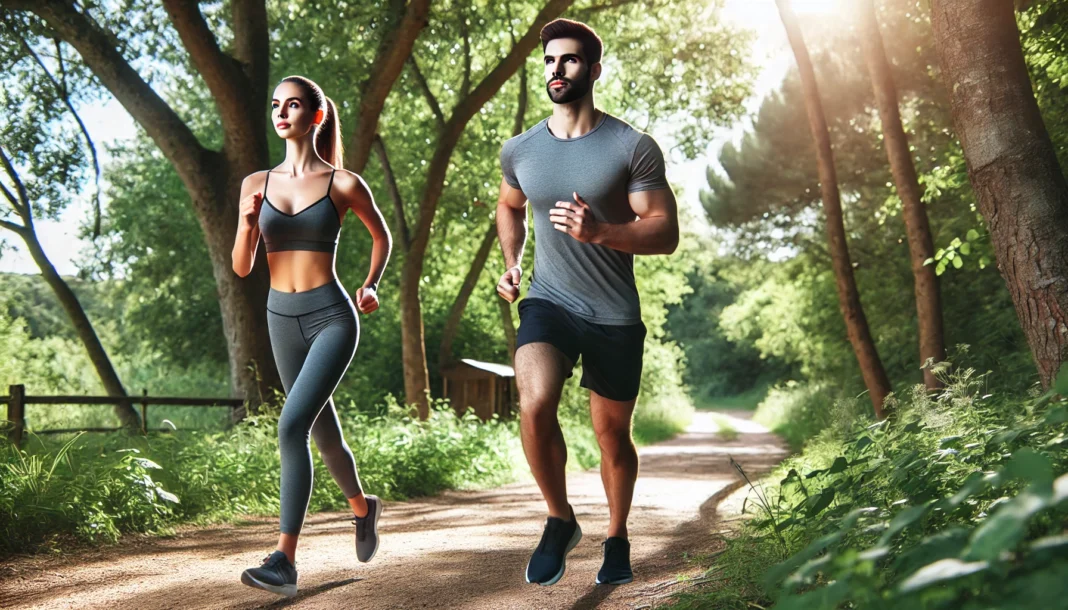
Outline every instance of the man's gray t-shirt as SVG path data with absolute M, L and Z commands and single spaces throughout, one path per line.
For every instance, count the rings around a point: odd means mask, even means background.
M 570 235 L 554 228 L 549 215 L 557 201 L 574 202 L 573 193 L 577 193 L 589 206 L 596 221 L 617 224 L 632 222 L 637 219 L 628 202 L 628 193 L 668 188 L 663 154 L 653 138 L 621 120 L 606 113 L 596 127 L 585 134 L 571 139 L 561 139 L 552 134 L 545 119 L 524 133 L 509 140 L 502 147 L 500 158 L 504 178 L 509 185 L 522 191 L 532 206 L 536 240 L 533 278 L 527 297 L 546 299 L 591 322 L 606 325 L 627 325 L 641 322 L 640 304 L 633 273 L 633 255 L 596 244 L 582 243 Z

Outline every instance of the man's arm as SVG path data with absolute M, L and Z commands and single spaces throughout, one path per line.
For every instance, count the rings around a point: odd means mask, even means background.
M 639 220 L 621 224 L 612 224 L 596 221 L 585 201 L 575 192 L 575 202 L 558 201 L 555 208 L 549 212 L 555 228 L 585 243 L 593 243 L 631 254 L 672 254 L 677 247 L 679 240 L 679 227 L 676 198 L 670 188 L 632 192 L 628 196 L 628 203 Z
M 521 190 L 509 185 L 507 181 L 502 179 L 497 207 L 496 220 L 498 235 L 507 270 L 497 286 L 498 293 L 510 303 L 518 297 L 521 274 L 521 263 L 527 237 L 527 199 Z

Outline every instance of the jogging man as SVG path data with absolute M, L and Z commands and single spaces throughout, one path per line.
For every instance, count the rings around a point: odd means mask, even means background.
M 537 241 L 532 281 L 526 298 L 519 305 L 520 323 L 515 360 L 524 453 L 549 509 L 543 535 L 526 568 L 526 582 L 553 585 L 564 575 L 566 555 L 583 535 L 567 498 L 565 477 L 566 447 L 557 416 L 562 386 L 581 356 L 583 367 L 581 386 L 590 390 L 590 410 L 602 457 L 601 474 L 609 504 L 610 524 L 603 546 L 604 563 L 595 580 L 599 584 L 620 584 L 632 581 L 627 524 L 639 462 L 631 436 L 631 419 L 639 389 L 645 333 L 633 271 L 633 254 L 672 254 L 679 241 L 676 201 L 666 180 L 663 155 L 653 138 L 594 107 L 593 85 L 601 73 L 602 41 L 592 29 L 581 23 L 559 18 L 542 28 L 546 90 L 554 105 L 552 116 L 505 143 L 500 154 L 503 176 L 497 210 L 498 234 L 508 269 L 499 280 L 498 294 L 511 303 L 517 299 L 523 271 L 521 263 L 527 236 L 527 201 L 532 207 Z

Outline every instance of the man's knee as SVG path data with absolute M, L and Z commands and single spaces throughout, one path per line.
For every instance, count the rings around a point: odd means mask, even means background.
M 624 455 L 636 452 L 634 446 L 631 434 L 630 422 L 628 421 L 599 426 L 595 431 L 597 440 L 602 453 L 609 456 Z
M 560 395 L 555 393 L 530 389 L 526 392 L 520 392 L 519 398 L 521 417 L 537 426 L 548 425 L 557 421 L 557 417 Z

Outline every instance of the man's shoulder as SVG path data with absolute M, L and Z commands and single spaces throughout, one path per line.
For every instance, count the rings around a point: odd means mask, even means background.
M 526 141 L 544 130 L 544 126 L 548 119 L 547 117 L 524 132 L 505 141 L 502 149 L 508 151 L 514 150 L 518 146 L 525 141 Z
M 648 134 L 620 118 L 610 114 L 606 113 L 605 122 L 604 127 L 617 138 L 627 151 L 633 151 L 640 140 Z

